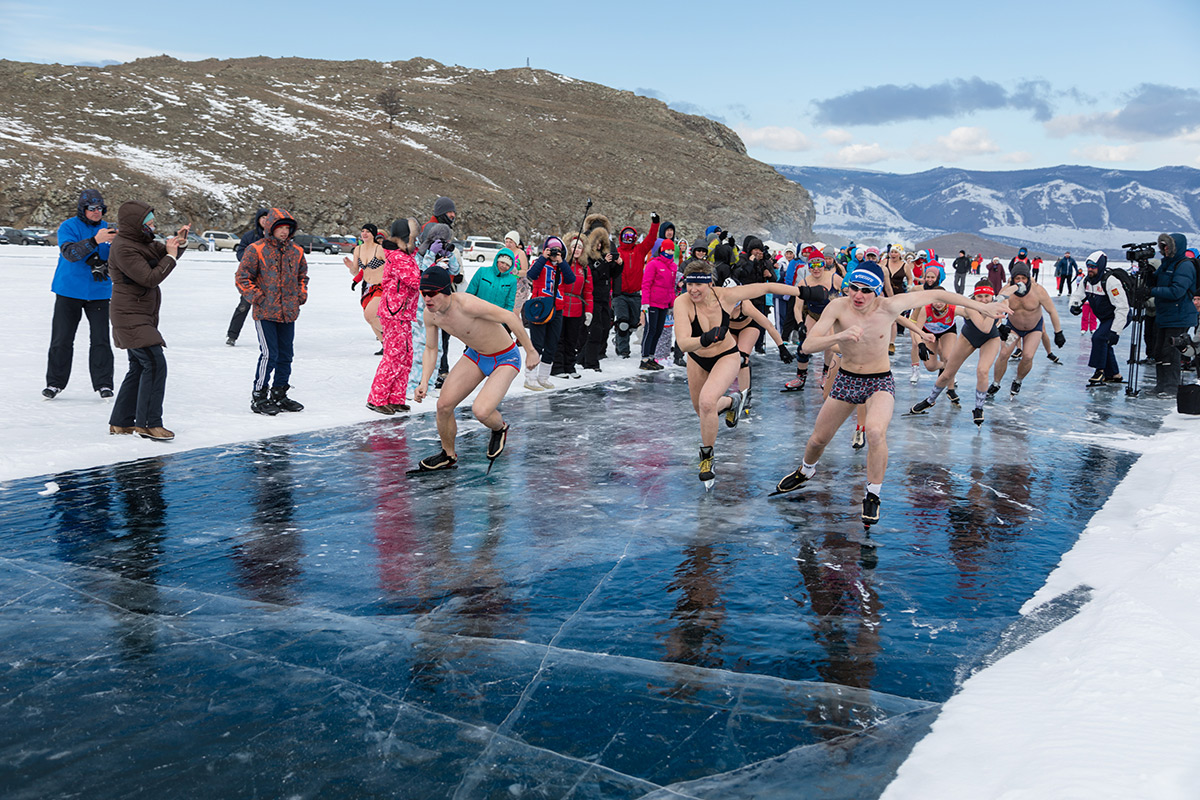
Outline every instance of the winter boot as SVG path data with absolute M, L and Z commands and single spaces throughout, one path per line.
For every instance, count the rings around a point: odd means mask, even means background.
M 280 408 L 271 400 L 266 389 L 252 391 L 252 400 L 250 406 L 253 413 L 271 416 L 278 415 Z
M 290 387 L 286 385 L 272 387 L 270 396 L 271 400 L 281 412 L 298 412 L 304 409 L 303 405 L 291 399 L 287 396 L 287 392 Z

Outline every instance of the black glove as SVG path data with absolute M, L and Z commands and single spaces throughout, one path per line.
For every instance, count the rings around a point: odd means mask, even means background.
M 1011 326 L 1007 322 L 999 324 L 998 331 L 999 335 L 1002 341 L 1007 342 L 1012 330 Z
M 656 211 L 651 214 L 651 220 L 652 224 L 660 222 L 660 218 Z
M 807 328 L 805 322 L 800 322 L 796 329 L 799 335 L 799 339 L 805 339 L 807 336 Z
M 1066 340 L 1064 333 L 1061 330 L 1054 333 L 1054 343 L 1056 347 L 1061 348 L 1065 346 Z
M 781 343 L 778 347 L 780 360 L 786 364 L 790 364 L 796 359 L 787 347 L 786 343 Z
M 452 280 L 454 284 L 460 284 L 463 280 L 464 276 L 460 273 L 453 276 Z
M 361 281 L 361 279 L 357 277 L 352 279 L 351 287 L 352 291 L 357 289 L 358 285 Z
M 1109 331 L 1108 336 L 1108 340 L 1110 345 L 1115 345 L 1120 341 L 1120 336 L 1117 332 Z
M 701 346 L 706 347 L 710 346 L 724 337 L 725 333 L 725 329 L 719 326 L 702 333 L 700 337 Z
M 101 282 L 108 279 L 108 262 L 100 257 L 97 251 L 88 256 L 85 262 L 91 269 L 92 277 L 94 281 Z
M 1082 312 L 1082 305 L 1073 305 L 1069 307 L 1069 309 L 1071 314 L 1075 316 L 1080 316 Z
M 920 358 L 922 362 L 929 360 L 930 356 L 930 352 L 927 346 L 924 342 L 918 343 L 918 350 Z

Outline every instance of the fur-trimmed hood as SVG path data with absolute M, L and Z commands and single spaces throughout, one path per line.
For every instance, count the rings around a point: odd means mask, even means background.
M 604 258 L 611 250 L 611 234 L 612 226 L 610 221 L 605 215 L 597 213 L 586 217 L 584 227 L 584 250 L 585 258 L 590 261 Z

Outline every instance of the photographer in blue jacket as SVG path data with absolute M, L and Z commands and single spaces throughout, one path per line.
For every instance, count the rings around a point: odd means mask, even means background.
M 108 272 L 109 247 L 117 232 L 103 218 L 107 210 L 100 192 L 95 189 L 84 189 L 78 198 L 76 215 L 61 223 L 57 235 L 60 253 L 51 288 L 56 295 L 52 324 L 44 398 L 53 399 L 67 386 L 72 368 L 74 340 L 81 317 L 86 314 L 90 328 L 89 365 L 92 388 L 104 398 L 113 397 L 114 358 L 110 342 L 109 313 L 112 285 Z

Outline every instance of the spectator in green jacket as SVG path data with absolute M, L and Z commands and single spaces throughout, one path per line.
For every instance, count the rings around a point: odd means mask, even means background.
M 496 255 L 492 266 L 478 268 L 465 291 L 509 311 L 514 311 L 517 283 L 517 276 L 513 266 L 517 256 L 509 248 L 503 248 Z

